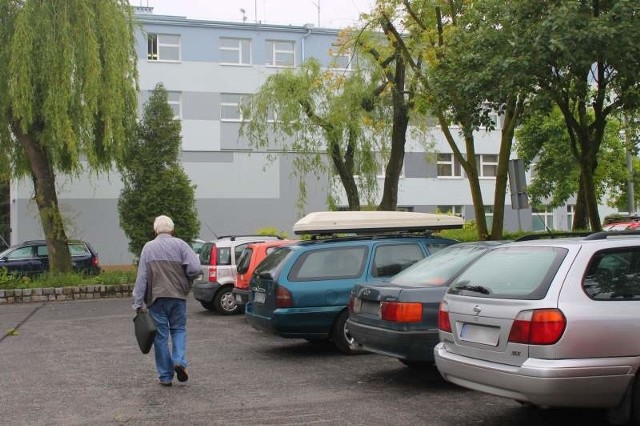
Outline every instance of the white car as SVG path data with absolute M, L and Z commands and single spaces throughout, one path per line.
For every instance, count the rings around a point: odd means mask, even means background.
M 552 239 L 511 243 L 498 247 L 480 258 L 459 276 L 451 285 L 439 308 L 439 342 L 434 351 L 436 366 L 445 380 L 464 387 L 543 407 L 584 407 L 610 409 L 613 417 L 626 420 L 631 412 L 637 424 L 640 420 L 640 381 L 637 376 L 640 365 L 640 231 L 596 233 L 583 238 Z

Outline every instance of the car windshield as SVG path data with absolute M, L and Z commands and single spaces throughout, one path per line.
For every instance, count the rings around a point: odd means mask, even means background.
M 536 300 L 544 297 L 559 267 L 567 253 L 566 249 L 557 247 L 523 246 L 500 247 L 488 253 L 480 258 L 456 278 L 449 289 L 449 293 L 495 298 Z
M 407 286 L 421 287 L 428 286 L 440 286 L 446 284 L 466 266 L 488 250 L 487 246 L 467 245 L 462 244 L 450 246 L 420 261 L 403 271 L 393 276 L 389 283 Z
M 6 256 L 9 252 L 12 249 L 10 248 L 9 248 L 1 252 L 0 253 L 0 258 L 2 258 Z

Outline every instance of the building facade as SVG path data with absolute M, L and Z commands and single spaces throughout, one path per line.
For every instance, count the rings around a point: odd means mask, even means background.
M 196 196 L 202 239 L 209 240 L 221 235 L 254 233 L 261 228 L 276 228 L 290 234 L 292 225 L 303 213 L 296 208 L 298 185 L 292 174 L 292 153 L 278 151 L 278 147 L 259 151 L 251 149 L 247 141 L 237 135 L 243 118 L 238 107 L 241 98 L 255 92 L 268 76 L 283 69 L 298 66 L 307 58 L 314 57 L 325 67 L 340 67 L 348 71 L 348 57 L 336 57 L 338 30 L 303 26 L 290 26 L 193 20 L 182 17 L 154 15 L 151 8 L 137 8 L 136 16 L 141 26 L 136 36 L 140 84 L 140 110 L 157 83 L 161 82 L 169 93 L 169 101 L 182 125 L 182 159 L 184 170 L 196 186 Z M 67 236 L 88 241 L 99 251 L 102 264 L 130 264 L 134 258 L 128 251 L 128 242 L 119 225 L 117 204 L 122 186 L 119 173 L 104 175 L 85 174 L 79 177 L 58 177 L 59 201 L 67 223 Z M 469 184 L 441 132 L 433 127 L 429 152 L 416 140 L 408 140 L 398 199 L 398 208 L 420 212 L 454 212 L 469 220 L 474 219 Z M 11 188 L 11 243 L 43 237 L 30 181 L 13 181 Z M 569 229 L 572 215 L 571 205 L 554 211 L 534 213 L 530 209 L 513 210 L 507 193 L 505 228 L 512 230 L 544 229 L 543 223 L 554 229 Z M 477 134 L 477 159 L 481 176 L 481 187 L 490 221 L 500 136 L 500 130 Z M 330 177 L 323 179 L 310 178 L 305 212 L 325 210 Z M 338 195 L 346 206 L 345 197 Z M 269 160 L 275 153 L 276 161 Z

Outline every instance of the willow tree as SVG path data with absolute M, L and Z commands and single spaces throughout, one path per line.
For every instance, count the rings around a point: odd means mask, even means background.
M 337 175 L 340 183 L 344 189 L 350 210 L 361 210 L 362 200 L 370 205 L 375 197 L 377 186 L 376 177 L 380 162 L 375 153 L 381 151 L 381 136 L 385 127 L 375 100 L 387 84 L 380 84 L 376 78 L 355 66 L 352 72 L 323 69 L 316 59 L 308 59 L 299 68 L 287 70 L 269 76 L 264 83 L 254 95 L 245 99 L 242 106 L 243 122 L 240 129 L 240 137 L 246 137 L 254 149 L 276 149 L 282 152 L 293 152 L 294 172 L 297 176 L 300 190 L 299 209 L 306 199 L 305 177 L 311 174 L 316 176 Z
M 33 180 L 34 195 L 47 244 L 52 272 L 66 272 L 72 269 L 66 234 L 58 202 L 55 183 L 57 174 L 76 175 L 88 168 L 96 172 L 109 170 L 118 161 L 135 122 L 137 107 L 137 71 L 132 10 L 127 0 L 0 0 L 0 149 L 6 152 L 11 162 L 12 175 L 17 178 L 29 177 Z

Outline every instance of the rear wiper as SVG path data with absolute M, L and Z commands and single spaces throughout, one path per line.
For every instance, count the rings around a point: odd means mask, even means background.
M 456 285 L 455 288 L 457 290 L 465 290 L 478 293 L 485 294 L 490 294 L 491 292 L 489 289 L 483 286 L 479 285 L 473 285 L 463 284 L 461 285 Z

